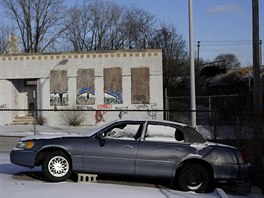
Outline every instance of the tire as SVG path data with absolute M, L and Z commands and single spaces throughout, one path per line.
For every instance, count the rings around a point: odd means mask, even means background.
M 193 191 L 199 193 L 205 192 L 209 187 L 210 182 L 210 178 L 209 174 L 206 169 L 202 166 L 198 164 L 193 164 L 195 165 L 188 164 L 190 165 L 185 165 L 180 171 L 178 177 L 177 176 L 178 180 L 177 183 L 180 190 L 185 191 Z
M 44 176 L 47 181 L 54 182 L 61 182 L 66 180 L 71 176 L 72 172 L 71 162 L 69 157 L 64 152 L 60 151 L 57 151 L 50 153 L 44 158 L 42 166 L 42 171 Z

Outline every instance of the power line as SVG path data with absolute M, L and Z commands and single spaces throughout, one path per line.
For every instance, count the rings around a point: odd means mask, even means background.
M 205 40 L 200 40 L 201 42 L 206 43 L 239 43 L 252 42 L 252 40 L 207 40 L 209 41 Z
M 204 40 L 201 40 L 197 41 L 194 42 L 198 42 L 202 44 L 200 45 L 207 46 L 235 46 L 240 45 L 238 46 L 243 45 L 252 45 L 252 40 L 217 40 L 219 41 L 215 40 L 207 40 L 209 41 Z
M 250 45 L 252 44 L 252 40 L 223 40 L 215 41 L 212 40 L 208 41 L 201 41 L 202 44 L 203 42 L 203 46 L 225 46 L 240 45 Z
M 253 44 L 249 42 L 250 43 L 214 43 L 216 44 L 212 43 L 207 43 L 209 44 L 203 43 L 201 41 L 201 46 L 238 46 L 245 45 L 249 45 Z
M 213 44 L 203 44 L 203 46 L 227 46 L 242 45 L 250 45 L 253 43 L 225 43 L 227 44 L 221 43 L 217 43 Z

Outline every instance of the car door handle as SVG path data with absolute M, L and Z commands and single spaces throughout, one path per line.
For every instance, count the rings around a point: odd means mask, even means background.
M 131 145 L 130 145 L 124 145 L 123 148 L 130 148 L 131 149 L 135 147 Z

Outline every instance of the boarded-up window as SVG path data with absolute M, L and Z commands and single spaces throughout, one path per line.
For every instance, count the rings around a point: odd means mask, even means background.
M 121 104 L 123 103 L 122 86 L 122 69 L 120 68 L 105 68 L 104 71 L 104 103 L 107 104 Z
M 150 96 L 149 77 L 149 68 L 131 68 L 131 103 L 134 104 L 149 104 L 150 102 Z
M 77 73 L 77 89 L 76 104 L 79 105 L 94 105 L 95 103 L 95 79 L 94 75 L 95 73 L 94 69 L 79 69 Z
M 50 73 L 50 105 L 53 106 L 64 106 L 68 105 L 68 82 L 67 71 L 65 70 L 52 70 Z

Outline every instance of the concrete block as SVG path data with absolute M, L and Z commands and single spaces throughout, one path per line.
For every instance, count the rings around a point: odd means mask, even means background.
M 90 174 L 78 173 L 78 181 L 76 182 L 89 182 L 96 183 L 97 181 L 97 175 L 95 174 Z

